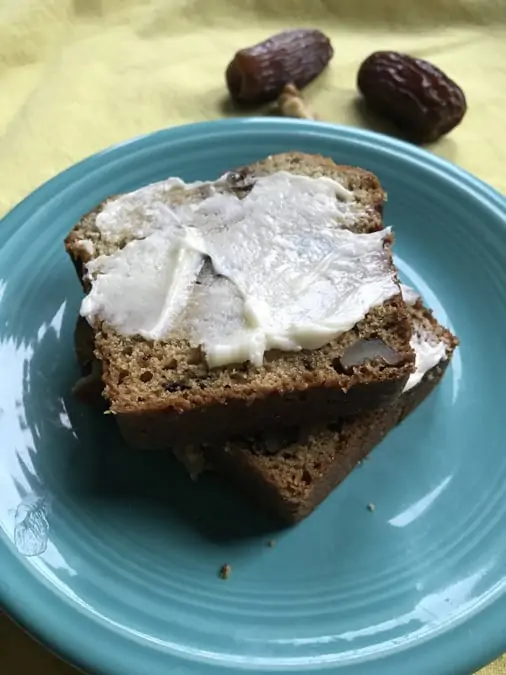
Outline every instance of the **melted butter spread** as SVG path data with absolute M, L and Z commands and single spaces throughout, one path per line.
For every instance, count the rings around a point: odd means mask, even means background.
M 95 258 L 86 265 L 92 289 L 82 303 L 81 313 L 91 323 L 103 320 L 125 335 L 139 335 L 147 339 L 160 340 L 176 335 L 186 337 L 193 346 L 202 346 L 209 367 L 247 361 L 261 366 L 265 352 L 274 348 L 284 350 L 317 349 L 350 329 L 372 309 L 400 292 L 383 245 L 389 229 L 362 235 L 350 229 L 364 210 L 344 187 L 329 178 L 313 178 L 281 172 L 256 179 L 251 190 L 240 198 L 228 185 L 225 177 L 213 183 L 186 184 L 174 178 L 123 196 L 106 205 L 95 221 L 103 242 L 110 243 L 115 252 Z
M 436 333 L 425 325 L 420 321 L 415 319 L 413 322 L 413 330 L 410 344 L 415 354 L 415 371 L 410 375 L 403 391 L 406 392 L 412 389 L 420 383 L 427 372 L 444 360 L 448 359 L 447 352 L 447 346 L 444 341 L 440 340 Z M 403 298 L 407 305 L 414 306 L 420 298 L 417 292 L 407 285 L 401 284 L 401 290 Z

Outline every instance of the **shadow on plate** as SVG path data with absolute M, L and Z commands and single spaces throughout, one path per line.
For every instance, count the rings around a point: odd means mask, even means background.
M 202 537 L 215 542 L 227 542 L 270 534 L 276 529 L 276 523 L 249 505 L 247 501 L 216 479 L 204 476 L 193 482 L 182 467 L 169 452 L 137 451 L 128 447 L 122 439 L 113 418 L 87 408 L 72 397 L 71 389 L 79 374 L 73 351 L 72 335 L 78 306 L 71 304 L 66 310 L 59 333 L 50 326 L 36 343 L 33 354 L 25 364 L 23 391 L 22 423 L 28 427 L 33 437 L 33 447 L 29 451 L 34 471 L 24 470 L 34 492 L 39 494 L 49 487 L 56 509 L 62 500 L 67 500 L 85 510 L 88 504 L 99 499 L 102 509 L 115 508 L 118 504 L 127 505 L 133 517 L 137 508 L 141 518 L 150 513 L 151 506 L 158 516 L 165 511 L 168 520 L 194 528 Z

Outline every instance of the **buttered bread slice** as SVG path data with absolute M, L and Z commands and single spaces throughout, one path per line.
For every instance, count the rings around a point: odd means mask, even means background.
M 410 346 L 411 328 L 391 255 L 391 234 L 382 224 L 383 191 L 376 177 L 361 169 L 337 165 L 321 157 L 293 153 L 274 156 L 210 182 L 187 184 L 174 178 L 108 200 L 82 219 L 65 240 L 87 294 L 80 311 L 94 330 L 95 355 L 101 364 L 104 394 L 124 434 L 133 445 L 146 448 L 204 442 L 300 424 L 310 424 L 356 414 L 388 403 L 400 393 L 413 369 L 414 355 Z

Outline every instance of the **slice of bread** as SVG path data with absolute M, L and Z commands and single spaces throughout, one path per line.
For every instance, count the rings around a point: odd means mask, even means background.
M 337 420 L 327 425 L 309 429 L 294 427 L 277 434 L 266 433 L 221 444 L 209 444 L 174 449 L 176 455 L 195 479 L 204 469 L 210 469 L 223 475 L 233 485 L 281 522 L 294 523 L 310 514 L 353 469 L 393 428 L 407 417 L 436 387 L 444 375 L 458 342 L 451 332 L 440 325 L 418 299 L 409 309 L 415 335 L 422 335 L 423 340 L 444 345 L 442 360 L 418 378 L 414 385 L 390 405 L 353 418 Z M 82 401 L 97 407 L 105 408 L 104 398 L 100 395 L 101 381 L 97 373 L 93 373 L 93 333 L 86 321 L 79 317 L 74 337 L 76 352 L 84 377 L 76 384 L 75 393 Z
M 355 327 L 319 349 L 294 352 L 273 350 L 265 354 L 263 366 L 255 367 L 247 363 L 209 369 L 200 351 L 183 338 L 174 336 L 158 341 L 122 335 L 104 321 L 93 324 L 95 353 L 101 365 L 105 396 L 124 436 L 130 444 L 142 448 L 156 448 L 217 440 L 300 424 L 312 424 L 357 414 L 387 404 L 400 394 L 413 368 L 414 356 L 410 343 L 411 329 L 405 304 L 400 293 L 373 309 Z M 251 187 L 257 178 L 281 171 L 313 177 L 333 178 L 353 194 L 354 219 L 346 226 L 356 233 L 371 233 L 382 229 L 382 207 L 385 196 L 376 176 L 362 169 L 336 165 L 332 160 L 314 156 L 292 153 L 271 157 L 233 173 L 227 189 L 240 196 Z M 112 198 L 81 219 L 67 238 L 65 244 L 85 289 L 89 290 L 89 281 L 85 273 L 86 263 L 100 255 L 112 253 L 118 246 L 104 241 L 95 219 Z M 166 194 L 167 202 L 204 199 L 206 185 L 187 190 L 175 189 Z M 352 360 L 357 345 L 373 345 L 376 349 L 375 358 Z M 395 275 L 388 239 L 384 247 L 387 263 Z
M 445 358 L 426 372 L 420 381 L 388 406 L 368 412 L 355 418 L 342 419 L 318 429 L 305 430 L 296 428 L 276 436 L 265 434 L 250 439 L 213 445 L 205 450 L 205 458 L 261 507 L 269 511 L 282 521 L 289 523 L 298 522 L 312 512 L 373 448 L 398 424 L 417 408 L 441 381 L 458 341 L 451 333 L 437 322 L 430 311 L 419 301 L 411 308 L 414 330 L 445 344 Z M 198 466 L 194 451 L 187 453 L 193 466 Z

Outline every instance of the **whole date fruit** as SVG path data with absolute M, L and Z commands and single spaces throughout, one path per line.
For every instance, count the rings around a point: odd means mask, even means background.
M 256 45 L 238 51 L 226 69 L 226 82 L 232 98 L 238 103 L 256 104 L 273 101 L 280 95 L 285 85 L 292 84 L 301 89 L 318 76 L 327 65 L 333 55 L 333 49 L 329 39 L 318 30 L 300 29 L 285 31 L 275 35 Z
M 391 121 L 415 142 L 424 143 L 432 142 L 453 129 L 462 121 L 467 109 L 466 99 L 462 89 L 441 70 L 427 61 L 396 52 L 388 51 L 379 51 L 370 55 L 360 66 L 357 79 L 357 85 L 371 111 Z

